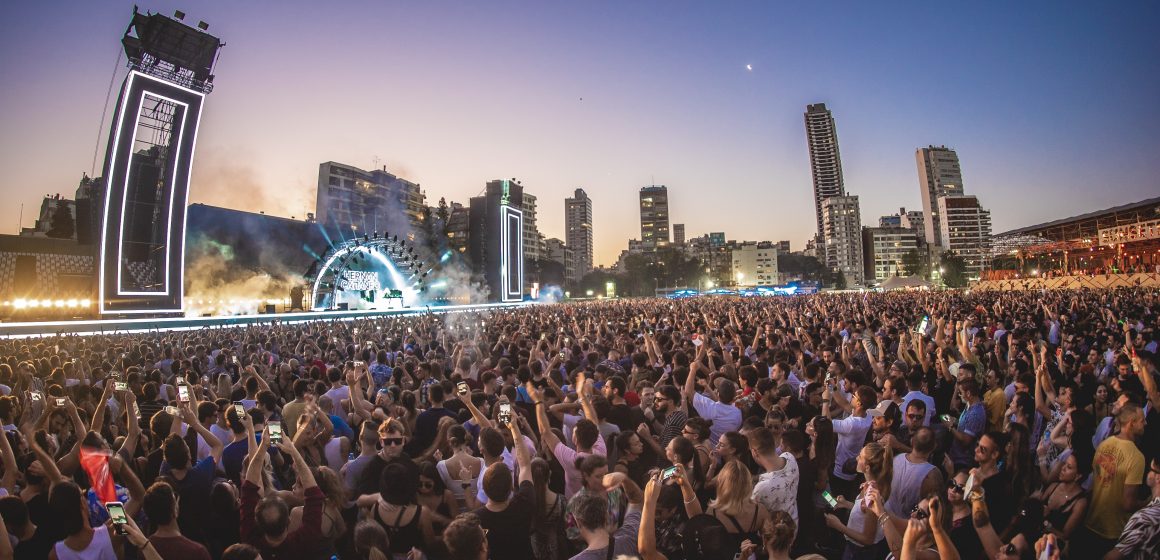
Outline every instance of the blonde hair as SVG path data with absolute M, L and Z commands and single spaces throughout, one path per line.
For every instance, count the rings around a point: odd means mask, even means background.
M 753 486 L 752 476 L 747 468 L 737 460 L 728 460 L 716 477 L 717 485 L 717 496 L 710 504 L 713 508 L 729 515 L 739 515 L 743 510 L 743 506 L 751 501 Z
M 788 551 L 794 542 L 797 526 L 789 513 L 779 510 L 771 511 L 769 518 L 764 523 L 761 529 L 763 543 L 767 551 L 780 552 Z
M 862 451 L 865 455 L 866 470 L 865 474 L 867 481 L 872 481 L 884 501 L 889 498 L 891 488 L 893 464 L 893 455 L 888 448 L 876 442 L 870 442 L 864 446 Z

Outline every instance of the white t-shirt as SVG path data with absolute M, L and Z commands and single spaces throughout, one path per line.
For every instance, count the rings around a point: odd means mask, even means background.
M 786 465 L 777 471 L 767 472 L 760 475 L 751 495 L 754 502 L 762 506 L 770 513 L 774 511 L 783 511 L 789 513 L 796 523 L 798 516 L 798 510 L 796 499 L 799 483 L 799 467 L 795 457 L 786 451 L 778 455 L 786 460 Z
M 742 423 L 743 419 L 741 410 L 731 404 L 724 404 L 698 393 L 693 398 L 693 407 L 700 416 L 713 422 L 710 428 L 710 442 L 715 447 L 719 439 L 724 433 L 738 430 Z
M 860 417 L 850 416 L 833 422 L 833 428 L 838 437 L 833 475 L 847 481 L 855 479 L 855 475 L 850 475 L 843 472 L 843 465 L 858 454 L 862 449 L 867 433 L 872 425 L 872 419 L 867 416 Z

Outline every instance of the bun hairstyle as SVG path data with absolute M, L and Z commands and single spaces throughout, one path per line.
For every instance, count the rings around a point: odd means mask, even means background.
M 797 527 L 790 514 L 784 511 L 777 510 L 772 512 L 761 528 L 761 533 L 765 547 L 767 551 L 776 552 L 787 552 L 794 542 Z
M 460 448 L 467 444 L 467 439 L 468 435 L 466 429 L 461 425 L 457 424 L 450 427 L 447 434 L 448 441 L 452 448 Z

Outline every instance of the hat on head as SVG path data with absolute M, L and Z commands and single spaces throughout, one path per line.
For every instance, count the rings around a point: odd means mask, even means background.
M 898 408 L 897 404 L 890 400 L 886 400 L 879 402 L 877 406 L 866 411 L 867 416 L 872 417 L 886 416 L 889 417 L 896 416 Z
M 892 367 L 896 368 L 904 374 L 909 373 L 909 365 L 903 360 L 896 360 L 892 365 Z

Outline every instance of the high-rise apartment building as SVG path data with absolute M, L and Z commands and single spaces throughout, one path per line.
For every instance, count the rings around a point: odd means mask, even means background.
M 566 244 L 565 241 L 555 238 L 549 238 L 545 240 L 545 259 L 551 261 L 558 263 L 564 267 L 564 275 L 566 279 L 574 278 L 575 274 L 572 267 L 576 261 L 573 249 Z
M 421 230 L 422 216 L 425 209 L 425 194 L 417 183 L 413 183 L 389 173 L 385 168 L 366 171 L 349 165 L 333 162 L 326 162 L 319 165 L 317 197 L 315 214 L 317 222 L 326 228 L 358 233 L 390 231 L 394 228 L 399 234 Z
M 593 268 L 593 231 L 592 222 L 593 218 L 592 201 L 583 189 L 577 187 L 572 198 L 565 199 L 565 225 L 566 229 L 565 244 L 570 250 L 572 262 L 566 265 L 566 269 L 572 271 L 567 274 L 567 278 L 576 283 Z
M 815 205 L 815 212 L 818 236 L 824 238 L 824 230 L 822 202 L 827 198 L 845 195 L 845 191 L 835 123 L 831 112 L 824 103 L 808 105 L 804 116 L 811 167 Z
M 862 285 L 864 276 L 863 268 L 861 221 L 858 195 L 828 197 L 822 201 L 825 265 L 834 272 L 842 272 L 848 286 Z
M 645 246 L 649 250 L 668 245 L 670 240 L 669 211 L 667 187 L 663 185 L 651 185 L 640 190 L 639 198 L 641 227 L 641 241 Z
M 673 243 L 676 245 L 683 245 L 685 242 L 685 224 L 673 224 Z
M 863 245 L 865 273 L 868 282 L 881 283 L 894 276 L 905 276 L 903 261 L 903 256 L 918 248 L 918 236 L 916 230 L 900 227 L 884 227 L 870 228 L 863 228 Z
M 537 208 L 536 197 L 524 190 L 522 201 L 520 208 L 523 214 L 524 257 L 526 262 L 533 262 L 543 257 L 540 252 L 541 238 L 538 229 L 536 220 Z
M 980 273 L 989 261 L 991 248 L 991 225 L 990 212 L 981 207 L 976 196 L 943 196 L 938 199 L 938 210 L 940 218 L 940 237 L 943 241 L 943 248 L 953 252 L 965 261 L 968 279 L 979 279 Z
M 944 146 L 932 146 L 917 149 L 915 154 L 921 195 L 923 205 L 925 236 L 926 242 L 941 248 L 946 248 L 945 240 L 941 236 L 942 229 L 939 211 L 939 198 L 946 196 L 960 196 L 964 194 L 963 180 L 957 152 Z

